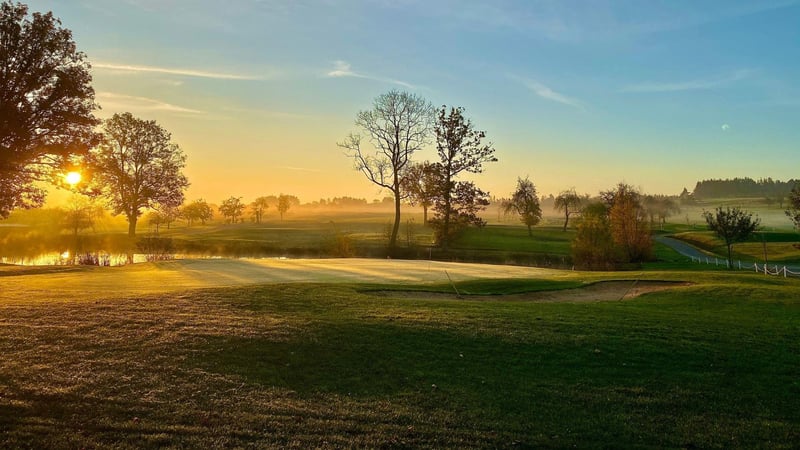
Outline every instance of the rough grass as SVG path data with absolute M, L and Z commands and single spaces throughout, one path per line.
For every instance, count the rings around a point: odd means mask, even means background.
M 491 302 L 403 298 L 369 293 L 376 285 L 326 284 L 285 284 L 214 289 L 136 296 L 89 291 L 79 300 L 21 298 L 3 303 L 0 319 L 0 448 L 97 448 L 366 447 L 370 448 L 727 447 L 791 448 L 800 440 L 800 416 L 795 399 L 800 398 L 800 317 L 799 282 L 740 273 L 647 272 L 638 278 L 692 281 L 696 284 L 620 302 L 561 303 Z M 542 280 L 458 284 L 463 290 L 488 293 L 516 292 L 632 276 L 574 272 L 555 282 Z M 36 275 L 9 275 L 34 289 Z

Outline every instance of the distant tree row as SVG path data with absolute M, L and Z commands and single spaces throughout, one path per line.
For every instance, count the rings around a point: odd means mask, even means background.
M 774 180 L 770 178 L 754 180 L 755 179 L 745 177 L 746 178 L 720 179 L 712 179 L 700 181 L 697 183 L 692 194 L 696 199 L 705 199 L 739 197 L 744 198 L 773 198 L 775 199 L 787 197 L 793 188 L 800 180 L 791 179 L 787 181 Z

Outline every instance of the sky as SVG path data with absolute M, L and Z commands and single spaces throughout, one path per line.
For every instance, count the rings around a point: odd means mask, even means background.
M 476 128 L 485 131 L 498 160 L 472 179 L 495 196 L 510 196 L 518 177 L 530 176 L 541 194 L 555 194 L 570 187 L 592 195 L 623 180 L 649 193 L 677 194 L 702 179 L 742 177 L 800 178 L 800 0 L 667 0 L 663 1 L 455 0 L 27 0 L 32 11 L 54 11 L 90 61 L 101 119 L 126 110 L 141 118 L 158 120 L 187 155 L 188 199 L 202 198 L 215 203 L 233 195 L 250 201 L 256 196 L 283 193 L 296 195 L 304 202 L 344 195 L 372 199 L 387 196 L 358 173 L 337 143 L 355 130 L 356 113 L 370 108 L 375 97 L 394 89 L 416 93 L 436 105 L 461 106 Z M 433 146 L 415 155 L 418 161 L 435 159 Z

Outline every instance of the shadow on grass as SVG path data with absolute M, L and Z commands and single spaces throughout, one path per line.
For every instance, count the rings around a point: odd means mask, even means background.
M 791 367 L 796 367 L 781 349 L 766 355 L 760 350 L 748 351 L 733 341 L 711 342 L 683 338 L 679 330 L 657 329 L 658 336 L 644 336 L 639 333 L 653 333 L 652 329 L 631 334 L 583 335 L 580 329 L 560 324 L 542 324 L 542 341 L 510 341 L 503 338 L 389 324 L 338 323 L 320 326 L 312 333 L 286 343 L 256 338 L 219 338 L 210 344 L 218 351 L 204 355 L 203 365 L 214 371 L 241 376 L 252 384 L 290 389 L 305 399 L 329 394 L 365 401 L 390 401 L 413 405 L 427 411 L 454 411 L 463 421 L 460 426 L 498 427 L 519 435 L 531 435 L 545 431 L 557 436 L 578 435 L 583 443 L 623 443 L 630 445 L 712 446 L 749 441 L 753 443 L 775 438 L 785 442 L 793 438 L 792 419 L 773 421 L 773 428 L 767 430 L 752 416 L 798 418 L 778 385 L 791 379 Z

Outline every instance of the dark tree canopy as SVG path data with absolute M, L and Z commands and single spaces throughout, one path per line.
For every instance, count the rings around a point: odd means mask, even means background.
M 517 187 L 512 195 L 511 199 L 504 201 L 502 206 L 506 214 L 513 213 L 517 214 L 522 222 L 527 226 L 529 236 L 533 236 L 531 228 L 539 223 L 542 218 L 542 212 L 538 196 L 533 182 L 527 177 L 524 179 L 518 177 Z
M 760 219 L 754 218 L 752 213 L 742 210 L 738 207 L 730 208 L 717 207 L 714 212 L 704 211 L 703 215 L 707 223 L 709 229 L 725 242 L 727 249 L 728 268 L 732 268 L 732 247 L 734 243 L 745 241 L 760 227 Z
M 61 22 L 50 13 L 34 13 L 29 16 L 27 5 L 5 1 L 0 4 L 0 104 L 0 218 L 6 217 L 11 209 L 40 206 L 46 193 L 33 183 L 53 178 L 54 173 L 72 163 L 72 158 L 86 154 L 97 140 L 93 129 L 100 122 L 92 115 L 96 107 L 89 69 L 84 53 L 78 52 L 70 31 L 61 27 Z
M 443 105 L 438 113 L 435 129 L 437 152 L 440 160 L 436 165 L 439 186 L 434 204 L 435 216 L 431 223 L 434 227 L 437 240 L 443 248 L 447 248 L 451 239 L 466 226 L 473 224 L 481 227 L 485 222 L 476 214 L 488 205 L 488 194 L 478 188 L 472 182 L 456 181 L 457 177 L 463 173 L 482 173 L 484 163 L 497 161 L 492 144 L 482 144 L 486 135 L 484 131 L 475 130 L 472 122 L 463 115 L 464 108 L 458 107 L 448 108 Z
M 393 193 L 395 206 L 395 216 L 389 243 L 390 254 L 395 249 L 400 222 L 400 209 L 401 201 L 405 196 L 402 186 L 403 175 L 411 160 L 411 156 L 428 142 L 434 109 L 431 104 L 418 95 L 393 90 L 376 98 L 371 110 L 359 111 L 355 123 L 368 137 L 370 149 L 363 146 L 363 137 L 358 134 L 350 134 L 339 146 L 346 149 L 348 155 L 354 160 L 355 166 L 370 182 Z
M 115 214 L 124 214 L 129 222 L 129 236 L 135 236 L 136 223 L 143 209 L 161 207 L 177 207 L 184 202 L 184 191 L 189 184 L 182 172 L 185 164 L 186 157 L 177 145 L 171 142 L 171 135 L 154 121 L 148 121 L 136 118 L 130 113 L 116 114 L 105 122 L 102 144 L 92 152 L 89 164 L 93 174 L 93 192 L 105 198 L 108 205 Z

